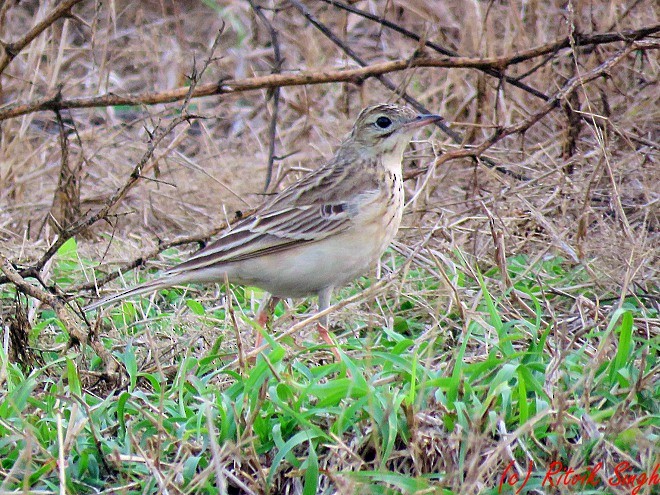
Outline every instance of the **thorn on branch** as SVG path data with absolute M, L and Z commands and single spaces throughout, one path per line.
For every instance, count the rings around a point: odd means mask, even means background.
M 193 82 L 197 82 L 199 79 L 198 80 L 199 75 L 197 71 L 196 62 L 196 55 L 197 54 L 193 53 L 193 58 L 192 65 L 191 74 L 186 76 L 189 81 Z
M 20 50 L 16 45 L 15 43 L 9 43 L 4 45 L 4 50 L 9 60 L 10 61 L 14 59 L 18 54 Z
M 62 96 L 62 91 L 64 86 L 63 82 L 57 85 L 57 87 L 54 96 L 45 101 L 42 105 L 42 109 L 46 110 L 50 110 L 54 112 L 58 112 L 63 109 L 62 104 L 63 99 Z
M 503 135 L 505 130 L 503 126 L 496 126 L 492 135 L 492 139 L 495 140 L 499 140 Z

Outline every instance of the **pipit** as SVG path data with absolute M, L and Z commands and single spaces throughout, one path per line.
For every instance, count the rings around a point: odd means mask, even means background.
M 332 291 L 361 275 L 379 258 L 395 236 L 401 221 L 404 202 L 402 171 L 402 157 L 415 129 L 443 119 L 439 115 L 418 114 L 407 108 L 389 104 L 367 107 L 359 115 L 350 133 L 341 144 L 331 160 L 272 197 L 251 215 L 243 219 L 213 242 L 194 254 L 186 261 L 164 272 L 156 279 L 102 299 L 87 306 L 86 311 L 129 297 L 180 284 L 225 282 L 259 287 L 273 295 L 270 305 L 279 298 L 293 298 L 318 295 L 319 312 L 329 307 Z M 318 329 L 320 337 L 328 344 L 339 359 L 339 354 L 327 331 L 327 316 L 319 320 Z M 260 308 L 259 323 L 264 324 L 268 315 Z

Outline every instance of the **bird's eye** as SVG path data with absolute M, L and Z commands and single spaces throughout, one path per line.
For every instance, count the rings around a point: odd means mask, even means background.
M 381 116 L 375 121 L 376 126 L 382 129 L 387 129 L 392 123 L 391 119 L 387 117 L 383 116 Z

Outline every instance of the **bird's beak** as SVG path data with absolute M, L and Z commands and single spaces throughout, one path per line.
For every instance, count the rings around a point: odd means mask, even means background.
M 445 119 L 441 116 L 433 114 L 420 114 L 414 119 L 404 125 L 405 128 L 410 129 L 415 129 L 433 123 L 439 122 Z

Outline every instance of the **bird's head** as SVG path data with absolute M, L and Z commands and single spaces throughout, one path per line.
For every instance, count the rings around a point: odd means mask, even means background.
M 389 153 L 396 152 L 401 154 L 410 141 L 415 130 L 423 126 L 442 120 L 439 115 L 427 114 L 419 114 L 409 108 L 391 104 L 380 104 L 365 108 L 359 115 L 351 132 L 349 139 L 358 145 L 370 150 L 374 153 Z

